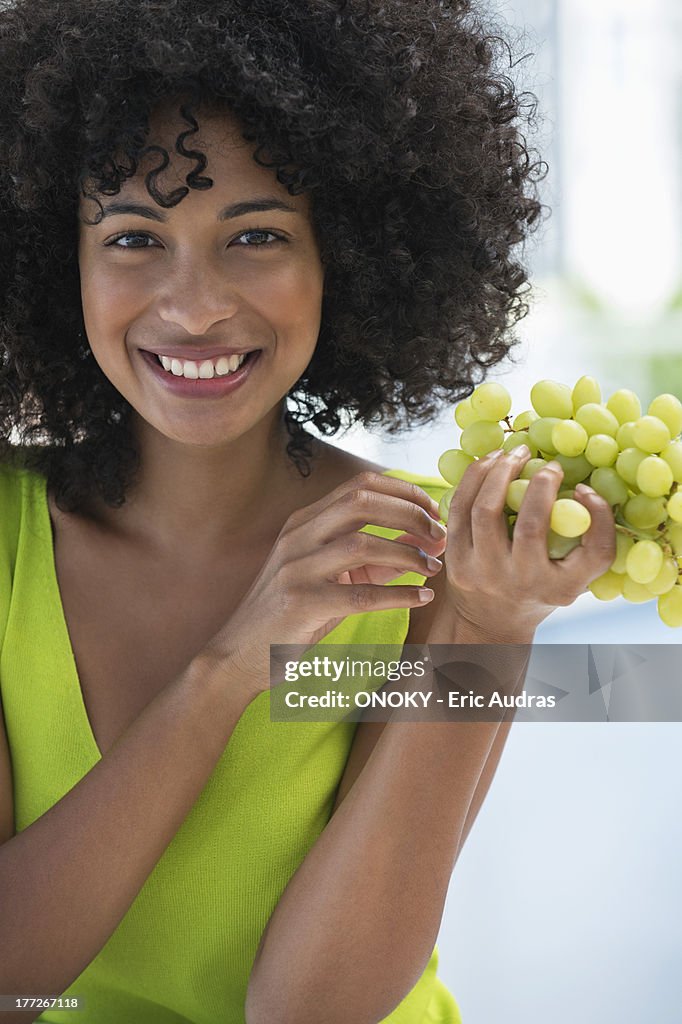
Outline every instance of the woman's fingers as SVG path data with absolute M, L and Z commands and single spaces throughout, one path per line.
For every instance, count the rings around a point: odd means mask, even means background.
M 406 532 L 418 538 L 419 546 L 433 550 L 441 545 L 446 533 L 437 520 L 437 504 L 416 485 L 406 484 L 407 490 L 389 486 L 387 490 L 376 489 L 372 487 L 359 487 L 348 489 L 312 519 L 298 518 L 297 512 L 290 518 L 287 532 L 289 547 L 300 555 L 318 546 L 328 544 L 351 531 L 359 531 L 368 525 Z M 406 482 L 390 480 L 391 485 Z M 435 505 L 435 517 L 430 514 Z
M 424 490 L 413 483 L 372 471 L 365 471 L 346 481 L 317 501 L 295 511 L 289 519 L 292 526 L 304 525 L 317 518 L 335 504 L 346 501 L 352 503 L 355 498 L 363 492 L 371 492 L 379 495 L 383 494 L 412 503 L 423 509 L 426 517 L 438 521 L 439 517 L 438 503 L 427 494 Z M 377 522 L 372 524 L 377 526 L 386 524 Z
M 382 584 L 390 582 L 404 574 L 405 570 L 398 565 L 390 566 L 373 564 L 369 563 L 339 577 L 338 582 L 344 582 Z M 422 539 L 415 535 L 406 532 L 392 539 L 394 544 L 407 544 L 421 549 Z M 447 538 L 445 533 L 440 541 L 434 540 L 432 549 L 427 553 L 434 557 L 440 558 L 447 545 Z
M 523 498 L 515 524 L 512 547 L 512 563 L 518 573 L 527 573 L 529 566 L 539 567 L 549 562 L 547 540 L 552 506 L 561 487 L 564 472 L 559 465 L 554 466 L 550 463 L 533 475 Z
M 471 548 L 473 544 L 472 527 L 472 508 L 488 472 L 496 462 L 504 453 L 498 449 L 468 466 L 455 490 L 451 500 L 447 524 L 448 534 L 448 546 L 459 551 Z M 453 549 L 453 558 L 458 556 Z
M 530 457 L 530 451 L 523 445 L 524 451 L 518 446 L 509 454 L 495 460 L 489 469 L 478 491 L 472 506 L 471 529 L 474 549 L 478 551 L 481 561 L 491 561 L 498 565 L 501 558 L 509 556 L 512 545 L 509 539 L 504 511 L 507 491 L 511 481 L 517 478 L 521 470 Z
M 616 556 L 616 538 L 615 521 L 611 507 L 605 499 L 591 489 L 581 492 L 575 491 L 575 499 L 585 506 L 590 513 L 591 525 L 581 539 L 581 544 L 557 563 L 566 574 L 572 578 L 581 589 L 586 589 L 588 583 L 609 569 Z
M 350 582 L 379 583 L 366 572 L 364 579 L 362 571 L 370 567 L 377 567 L 379 576 L 386 576 L 386 581 L 410 571 L 429 577 L 440 571 L 442 562 L 418 548 L 366 533 L 352 532 L 334 540 L 294 563 L 298 578 L 322 578 L 334 582 L 341 582 L 342 574 L 349 573 Z

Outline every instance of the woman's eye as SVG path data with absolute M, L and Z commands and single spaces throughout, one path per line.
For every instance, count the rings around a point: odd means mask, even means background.
M 264 245 L 273 244 L 272 242 L 266 242 L 266 238 L 274 239 L 275 242 L 279 242 L 284 240 L 281 236 L 269 231 L 261 229 L 253 229 L 243 233 L 237 238 L 241 239 L 255 236 L 257 240 L 255 243 L 247 243 L 247 247 L 260 247 Z
M 149 235 L 142 233 L 130 233 L 124 233 L 110 240 L 107 244 L 122 248 L 145 248 L 150 246 L 142 245 L 119 245 L 120 242 L 125 239 L 141 239 L 144 241 L 154 240 Z
M 286 240 L 273 232 L 261 229 L 253 229 L 244 232 L 235 240 L 237 244 L 252 248 L 265 247 Z M 127 232 L 119 235 L 109 241 L 105 245 L 126 249 L 135 249 L 150 248 L 145 242 L 154 241 L 149 234 L 137 232 Z M 130 244 L 131 239 L 141 241 L 142 244 Z M 252 239 L 244 243 L 240 241 L 242 239 Z

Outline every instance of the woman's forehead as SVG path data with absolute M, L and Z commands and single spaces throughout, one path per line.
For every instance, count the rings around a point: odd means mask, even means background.
M 163 167 L 155 177 L 155 187 L 164 194 L 187 185 L 187 175 L 197 167 L 196 150 L 205 155 L 208 164 L 200 173 L 213 179 L 213 187 L 208 190 L 212 202 L 219 203 L 222 195 L 241 196 L 259 192 L 280 195 L 291 206 L 305 212 L 309 206 L 305 193 L 294 197 L 277 179 L 275 170 L 257 163 L 253 157 L 257 145 L 242 138 L 240 123 L 228 109 L 198 109 L 192 112 L 198 124 L 198 130 L 184 137 L 183 146 L 188 155 L 176 151 L 176 142 L 179 135 L 186 132 L 190 126 L 177 105 L 170 107 L 166 105 L 152 112 L 149 119 L 149 130 L 145 145 L 154 148 L 140 158 L 135 174 L 121 183 L 121 195 L 138 198 L 142 201 L 153 201 L 145 180 L 150 171 Z M 86 193 L 98 194 L 91 179 L 84 183 Z M 87 197 L 81 196 L 80 205 L 91 204 Z M 162 167 L 167 158 L 168 166 Z

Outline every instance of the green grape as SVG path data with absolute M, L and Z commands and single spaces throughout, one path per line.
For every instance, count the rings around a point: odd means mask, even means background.
M 590 474 L 589 485 L 612 506 L 624 504 L 628 500 L 629 494 L 627 486 L 615 469 L 611 468 L 597 468 Z
M 531 423 L 539 418 L 536 412 L 532 410 L 526 410 L 517 415 L 513 421 L 512 424 L 514 430 L 527 430 Z
M 670 443 L 671 435 L 667 425 L 660 418 L 650 415 L 645 415 L 635 421 L 632 432 L 636 447 L 648 453 L 659 453 Z
M 659 616 L 664 623 L 671 627 L 677 627 L 682 626 L 682 586 L 678 584 L 669 591 L 658 597 L 657 606 Z
M 628 601 L 632 603 L 643 603 L 652 600 L 653 596 L 646 586 L 635 581 L 626 575 L 624 578 L 623 591 L 623 597 Z
M 477 457 L 481 457 L 496 449 L 501 447 L 504 437 L 504 430 L 499 424 L 488 421 L 479 420 L 471 424 L 463 430 L 460 439 L 461 449 L 467 454 Z
M 677 491 L 668 499 L 667 508 L 668 516 L 676 523 L 682 523 L 682 491 Z
M 640 463 L 647 457 L 647 453 L 640 449 L 636 448 L 628 448 L 621 452 L 617 458 L 615 467 L 616 471 L 624 481 L 632 487 L 637 486 L 637 473 Z
M 478 416 L 472 406 L 471 397 L 464 399 L 456 406 L 454 416 L 456 422 L 462 430 L 478 420 Z
M 551 434 L 552 445 L 558 453 L 570 457 L 574 457 L 584 452 L 588 439 L 587 431 L 581 425 L 572 419 L 561 420 L 553 426 Z
M 576 421 L 581 424 L 590 436 L 597 434 L 606 434 L 615 438 L 619 425 L 615 415 L 604 406 L 597 403 L 587 403 L 578 409 L 575 415 Z
M 670 557 L 666 557 L 656 578 L 651 582 L 646 584 L 647 589 L 655 596 L 659 596 L 669 591 L 677 583 L 679 576 L 679 570 L 676 559 Z
M 602 601 L 610 601 L 622 595 L 625 578 L 624 574 L 618 574 L 611 570 L 607 570 L 604 574 L 594 579 L 588 586 L 588 588 L 596 598 Z
M 663 564 L 663 552 L 661 548 L 655 541 L 649 540 L 636 541 L 626 556 L 626 573 L 634 581 L 641 584 L 646 584 L 655 580 Z
M 547 464 L 547 460 L 535 457 L 528 460 L 524 465 L 519 475 L 519 478 L 530 480 L 539 470 L 544 468 Z
M 567 419 L 572 417 L 573 413 L 572 392 L 568 386 L 551 380 L 542 380 L 533 386 L 530 393 L 531 403 L 538 416 L 542 418 L 552 418 Z
M 619 447 L 617 441 L 612 436 L 605 434 L 595 434 L 588 438 L 585 450 L 585 455 L 589 462 L 595 467 L 601 468 L 612 466 L 615 462 L 619 453 Z
M 560 535 L 550 528 L 547 535 L 547 543 L 548 555 L 551 560 L 558 560 L 563 558 L 581 543 L 579 537 L 565 537 Z
M 445 523 L 447 523 L 451 501 L 456 489 L 456 485 L 444 492 L 439 502 L 439 511 L 440 519 Z
M 652 498 L 642 494 L 638 494 L 628 500 L 624 507 L 623 513 L 627 521 L 636 529 L 653 529 L 666 519 L 666 503 L 663 497 Z
M 650 455 L 643 459 L 639 464 L 636 475 L 636 483 L 642 493 L 652 497 L 662 496 L 668 494 L 673 482 L 672 470 L 666 462 L 657 455 Z
M 573 487 L 577 484 L 587 479 L 593 468 L 583 454 L 573 457 L 557 454 L 553 460 L 559 463 L 563 471 L 563 485 L 569 487 Z
M 673 524 L 668 526 L 666 532 L 667 538 L 675 555 L 682 556 L 682 524 L 677 524 L 673 522 Z
M 616 530 L 616 556 L 610 568 L 613 572 L 621 574 L 626 572 L 626 558 L 629 551 L 634 544 L 634 537 Z
M 479 386 L 473 393 L 471 397 L 471 407 L 476 413 L 479 419 L 493 422 L 497 422 L 504 419 L 510 411 L 512 402 L 510 394 L 504 386 L 495 382 L 488 382 Z
M 503 450 L 508 452 L 523 444 L 527 445 L 532 455 L 537 455 L 537 449 L 530 439 L 529 434 L 525 431 L 515 431 L 507 434 L 502 445 Z
M 506 505 L 514 511 L 518 513 L 530 481 L 521 479 L 514 479 L 509 484 L 506 495 Z
M 608 410 L 614 414 L 620 424 L 637 420 L 641 415 L 641 404 L 637 395 L 632 391 L 628 389 L 619 389 L 611 395 L 606 404 Z
M 621 424 L 616 434 L 616 439 L 618 446 L 621 450 L 631 447 L 636 447 L 633 436 L 634 421 L 628 421 Z
M 587 587 L 600 600 L 611 600 L 619 596 L 633 603 L 657 600 L 660 619 L 670 626 L 682 627 L 682 401 L 670 392 L 653 398 L 645 416 L 638 396 L 631 389 L 617 389 L 604 404 L 597 379 L 584 374 L 572 388 L 553 380 L 539 380 L 531 389 L 531 406 L 512 418 L 510 393 L 498 382 L 485 382 L 455 407 L 455 419 L 462 431 L 459 447 L 443 452 L 438 462 L 439 473 L 450 486 L 441 496 L 438 513 L 446 524 L 455 490 L 472 461 L 498 449 L 508 453 L 525 443 L 531 455 L 507 485 L 504 521 L 509 538 L 513 540 L 516 521 L 531 479 L 552 459 L 562 470 L 551 512 L 547 540 L 548 557 L 557 561 L 579 546 L 592 521 L 587 507 L 575 497 L 574 486 L 585 481 L 613 507 L 616 516 L 615 555 L 610 568 Z
M 582 405 L 589 403 L 601 403 L 601 390 L 598 382 L 594 377 L 588 376 L 582 376 L 576 383 L 572 390 L 572 405 L 574 414 Z
M 454 486 L 459 483 L 468 466 L 475 461 L 473 457 L 460 449 L 451 449 L 442 453 L 438 462 L 438 471 L 445 481 Z
M 591 518 L 589 511 L 580 503 L 571 499 L 558 499 L 553 502 L 550 517 L 550 528 L 560 536 L 569 538 L 578 537 L 585 533 L 590 528 Z
M 528 430 L 529 437 L 536 448 L 540 449 L 551 456 L 557 453 L 551 441 L 553 427 L 562 420 L 557 417 L 543 417 L 537 419 L 530 424 Z
M 682 404 L 677 397 L 668 393 L 660 395 L 653 399 L 648 409 L 648 414 L 661 420 L 666 424 L 670 433 L 671 437 L 677 437 L 682 430 Z
M 674 481 L 678 483 L 682 483 L 682 442 L 674 440 L 661 451 L 660 456 L 670 467 L 672 471 Z

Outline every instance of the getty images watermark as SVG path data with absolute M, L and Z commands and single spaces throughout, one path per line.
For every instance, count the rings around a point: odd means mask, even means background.
M 321 642 L 311 648 L 300 645 L 270 645 L 270 720 L 287 722 L 391 720 L 419 721 L 482 722 L 509 720 L 534 722 L 639 721 L 682 721 L 682 658 L 680 645 L 508 644 L 463 645 L 327 644 Z

